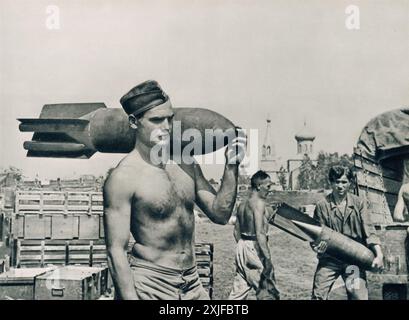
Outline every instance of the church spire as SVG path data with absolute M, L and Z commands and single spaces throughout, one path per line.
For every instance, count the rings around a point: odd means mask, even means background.
M 271 119 L 269 113 L 266 118 L 266 124 L 265 135 L 263 140 L 262 149 L 262 153 L 260 166 L 262 170 L 269 172 L 273 172 L 278 170 L 277 166 L 277 162 L 276 153 L 273 135 Z

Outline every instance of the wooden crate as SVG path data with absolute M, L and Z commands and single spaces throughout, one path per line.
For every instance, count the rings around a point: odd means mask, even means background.
M 103 209 L 102 194 L 103 193 L 91 191 L 87 192 L 79 191 L 49 191 L 45 190 L 39 191 L 33 191 L 21 190 L 16 192 L 15 207 L 15 212 L 19 214 L 25 214 L 30 213 L 43 215 L 42 214 L 50 213 L 73 214 L 77 213 L 82 214 L 102 213 Z
M 356 149 L 355 148 L 354 159 L 354 164 L 356 171 L 356 193 L 367 200 L 367 205 L 371 215 L 371 222 L 375 225 L 388 225 L 393 223 L 392 215 L 397 199 L 397 194 L 398 194 L 402 179 L 399 173 L 391 168 L 380 166 L 375 160 L 365 156 Z
M 214 247 L 212 243 L 197 243 L 195 247 L 195 251 L 198 273 L 202 284 L 207 291 L 211 299 L 213 295 L 213 259 Z
M 24 267 L 40 267 L 50 265 L 75 265 L 98 266 L 107 265 L 107 257 L 105 244 L 104 240 L 95 241 L 79 240 L 66 241 L 58 240 L 25 240 L 15 239 L 11 247 L 11 264 L 17 268 Z
M 409 285 L 408 281 L 409 279 L 407 275 L 403 275 L 381 274 L 368 273 L 367 277 L 368 285 L 369 300 L 409 300 Z
M 107 291 L 108 271 L 106 267 L 102 268 L 78 266 L 66 266 L 48 272 L 36 277 L 34 285 L 35 289 L 34 300 L 96 300 Z
M 381 242 L 381 244 L 385 259 L 385 269 L 382 275 L 408 275 L 409 271 L 409 236 L 408 232 L 409 228 L 409 223 L 395 223 L 387 226 L 377 227 L 378 231 L 377 232 Z
M 34 280 L 36 276 L 44 274 L 50 271 L 55 269 L 55 267 L 49 267 L 47 268 L 41 268 L 19 269 L 15 269 L 13 268 L 6 272 L 0 274 L 0 300 L 11 299 L 34 300 Z
M 80 239 L 95 240 L 104 238 L 103 221 L 103 213 L 102 192 L 79 192 L 67 191 L 63 192 L 41 191 L 18 191 L 16 194 L 16 211 L 11 216 L 9 224 L 10 233 L 12 238 L 32 240 L 36 239 L 41 240 L 49 239 L 62 240 Z
M 49 212 L 45 214 L 35 214 L 31 213 L 19 214 L 12 214 L 8 221 L 10 237 L 15 239 L 40 240 L 50 239 L 61 240 L 82 239 L 95 240 L 104 238 L 103 221 L 102 212 L 89 214 L 73 213 L 65 214 L 61 212 Z
M 409 223 L 396 223 L 393 221 L 392 214 L 397 201 L 399 190 L 402 183 L 402 168 L 398 165 L 399 161 L 390 161 L 395 165 L 388 165 L 388 163 L 379 164 L 376 160 L 356 149 L 354 151 L 354 165 L 357 172 L 356 190 L 357 194 L 367 200 L 371 223 L 373 224 L 381 241 L 381 245 L 384 255 L 384 265 L 385 269 L 381 274 L 367 273 L 368 281 L 369 299 L 378 300 L 390 300 L 409 299 L 409 287 L 408 283 L 409 263 L 409 240 L 408 231 Z

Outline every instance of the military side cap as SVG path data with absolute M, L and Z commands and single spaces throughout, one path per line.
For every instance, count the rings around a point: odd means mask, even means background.
M 162 104 L 169 101 L 168 95 L 164 92 L 160 86 L 157 81 L 149 80 L 137 85 L 133 88 L 120 99 L 120 103 L 127 114 L 138 115 L 152 108 Z

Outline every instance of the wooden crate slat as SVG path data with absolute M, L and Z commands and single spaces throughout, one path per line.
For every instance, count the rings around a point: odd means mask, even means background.
M 67 198 L 68 201 L 79 201 L 90 202 L 90 197 L 87 193 L 87 195 L 80 195 L 75 194 L 71 195 L 68 195 Z
M 20 250 L 21 250 L 22 254 L 23 252 L 40 251 L 41 251 L 43 247 L 35 245 L 33 246 L 28 246 L 22 245 Z M 45 251 L 60 251 L 65 250 L 65 246 L 61 245 L 48 245 L 44 246 L 44 248 Z
M 21 255 L 20 257 L 20 261 L 36 261 L 40 262 L 43 256 L 43 261 L 52 259 L 55 260 L 65 260 L 65 254 L 57 255 L 46 255 L 42 256 L 40 253 L 39 255 Z
M 89 206 L 87 205 L 67 205 L 67 210 L 70 211 L 89 211 Z
M 356 155 L 354 159 L 354 163 L 355 167 L 371 172 L 378 175 L 382 175 L 384 177 L 395 180 L 396 181 L 400 181 L 402 180 L 402 176 L 398 172 L 386 167 L 383 167 L 377 164 L 374 159 L 370 160 L 368 159 L 359 155 Z
M 75 250 L 89 250 L 90 246 L 84 245 L 69 245 L 69 249 L 74 251 Z M 94 251 L 97 250 L 106 250 L 106 246 L 104 245 L 94 245 L 92 246 Z
M 39 204 L 21 204 L 19 205 L 19 209 L 20 211 L 27 210 L 37 210 L 39 211 L 41 209 L 41 205 Z
M 32 195 L 34 194 L 24 194 L 20 195 L 17 195 L 16 197 L 16 201 L 21 202 L 19 201 L 29 200 L 40 201 L 40 195 L 36 194 Z
M 370 174 L 365 174 L 361 171 L 357 173 L 357 179 L 358 185 L 365 187 L 370 187 L 371 189 L 375 189 L 384 192 L 386 191 L 384 186 L 382 182 L 382 178 L 379 176 L 374 175 Z

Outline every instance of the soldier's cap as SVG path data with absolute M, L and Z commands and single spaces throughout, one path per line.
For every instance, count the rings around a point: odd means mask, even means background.
M 167 104 L 171 105 L 168 95 L 164 92 L 156 80 L 149 80 L 135 86 L 127 93 L 121 97 L 120 102 L 124 110 L 128 115 L 132 115 L 136 116 L 140 115 L 148 110 L 160 105 Z

